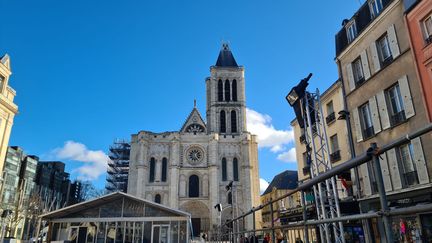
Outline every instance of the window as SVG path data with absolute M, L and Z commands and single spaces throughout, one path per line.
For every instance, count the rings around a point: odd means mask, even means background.
M 426 43 L 428 44 L 432 42 L 432 16 L 429 16 L 423 21 L 425 37 Z
M 402 122 L 406 119 L 404 110 L 403 101 L 399 85 L 398 83 L 391 87 L 385 92 L 388 105 L 389 112 L 391 125 L 394 126 Z
M 234 111 L 231 111 L 231 132 L 233 133 L 237 133 L 237 120 L 236 111 L 232 110 Z
M 341 159 L 339 147 L 338 142 L 338 138 L 336 133 L 335 135 L 331 136 L 330 139 L 330 161 L 333 162 L 339 161 Z
M 359 57 L 352 63 L 353 69 L 353 73 L 355 84 L 356 88 L 357 87 L 362 84 L 365 80 L 363 71 L 362 62 L 360 57 Z
M 230 84 L 229 80 L 226 80 L 225 83 L 225 101 L 230 101 Z
M 1 75 L 0 76 L 0 93 L 3 88 L 3 86 L 5 78 Z
M 303 172 L 304 176 L 306 176 L 310 174 L 310 161 L 308 161 L 308 157 L 307 152 L 305 152 L 302 154 L 304 166 L 303 168 Z
M 155 178 L 155 158 L 152 157 L 150 160 L 150 173 L 149 180 L 150 182 L 154 182 Z
M 162 171 L 161 180 L 162 182 L 166 182 L 167 180 L 167 158 L 163 158 L 162 161 Z
M 222 80 L 219 79 L 218 84 L 218 101 L 223 101 L 223 84 Z
M 160 194 L 156 194 L 155 197 L 154 202 L 155 200 L 155 202 L 160 204 L 161 202 L 161 195 Z
M 237 101 L 237 83 L 235 79 L 232 81 L 232 99 L 233 101 Z
M 374 132 L 370 109 L 369 107 L 369 103 L 367 103 L 359 107 L 359 111 L 360 115 L 361 125 L 363 136 L 364 139 L 366 139 L 373 136 Z
M 385 66 L 389 64 L 393 59 L 389 43 L 388 36 L 386 33 L 384 36 L 377 40 L 377 45 L 379 57 L 380 63 L 381 61 L 381 66 Z
M 356 38 L 357 34 L 356 26 L 355 21 L 351 21 L 351 22 L 347 24 L 346 28 L 347 32 L 348 42 L 350 43 Z
M 220 113 L 220 133 L 226 133 L 226 118 L 225 111 L 222 110 Z
M 238 160 L 239 159 L 235 158 L 233 160 L 233 177 L 234 181 L 239 181 L 239 177 L 238 164 Z
M 330 102 L 326 104 L 327 115 L 326 120 L 327 124 L 331 123 L 331 122 L 335 121 L 335 116 L 333 104 L 333 101 L 330 101 Z
M 399 147 L 398 152 L 399 159 L 401 166 L 399 166 L 403 169 L 401 171 L 403 184 L 406 186 L 415 185 L 419 183 L 417 172 L 415 165 L 413 162 L 413 156 L 414 152 L 413 151 L 413 147 L 411 143 L 407 144 L 406 144 Z
M 191 175 L 189 178 L 189 197 L 199 197 L 199 177 L 196 175 Z
M 371 0 L 370 2 L 369 0 L 369 5 L 371 14 L 373 18 L 377 17 L 380 13 L 382 11 L 383 7 L 381 0 Z
M 222 181 L 226 181 L 227 179 L 227 167 L 226 158 L 222 158 Z

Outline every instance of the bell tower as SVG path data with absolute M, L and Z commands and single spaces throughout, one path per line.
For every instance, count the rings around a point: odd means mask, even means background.
M 206 79 L 207 101 L 207 111 L 206 109 L 207 119 L 208 133 L 219 133 L 223 135 L 235 135 L 243 133 L 246 129 L 246 112 L 245 91 L 244 70 L 244 66 L 238 66 L 232 53 L 227 43 L 223 43 L 217 60 L 215 65 L 210 67 L 211 76 Z

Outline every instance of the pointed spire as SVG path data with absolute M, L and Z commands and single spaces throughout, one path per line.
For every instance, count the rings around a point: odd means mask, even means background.
M 196 108 L 196 99 L 194 99 L 194 108 Z
M 232 53 L 229 47 L 228 43 L 224 42 L 223 44 L 222 42 L 222 47 L 219 54 L 217 61 L 215 66 L 222 67 L 238 67 L 238 66 Z

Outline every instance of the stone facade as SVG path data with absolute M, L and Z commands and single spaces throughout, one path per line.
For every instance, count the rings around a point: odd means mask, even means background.
M 211 76 L 206 79 L 207 93 L 207 123 L 203 120 L 198 109 L 194 107 L 180 131 L 159 133 L 141 131 L 133 135 L 131 141 L 130 168 L 128 186 L 128 192 L 139 197 L 154 201 L 158 201 L 167 206 L 189 212 L 192 216 L 192 224 L 196 235 L 202 232 L 212 232 L 219 224 L 219 212 L 213 207 L 220 202 L 226 210 L 222 211 L 222 223 L 232 217 L 232 213 L 239 214 L 249 211 L 253 207 L 259 205 L 259 188 L 257 142 L 256 136 L 249 133 L 246 128 L 244 67 L 237 65 L 228 46 L 224 45 L 220 53 L 216 65 L 210 68 Z M 232 201 L 234 206 L 234 213 L 228 205 L 228 194 L 225 187 L 233 180 Z M 244 226 L 249 229 L 252 227 L 252 218 L 248 217 Z M 257 214 L 256 222 L 260 222 L 260 215 Z
M 12 74 L 9 55 L 0 56 L 0 142 L 0 171 L 3 172 L 3 168 L 8 146 L 11 131 L 13 124 L 14 118 L 18 111 L 18 107 L 14 102 L 14 98 L 16 94 L 15 90 L 9 86 L 9 79 Z M 2 173 L 0 176 L 4 179 Z

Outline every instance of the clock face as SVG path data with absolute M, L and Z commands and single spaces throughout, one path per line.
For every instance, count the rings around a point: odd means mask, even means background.
M 187 159 L 190 164 L 197 164 L 201 162 L 204 156 L 204 153 L 201 148 L 197 147 L 193 147 L 189 149 L 188 148 L 187 155 Z

